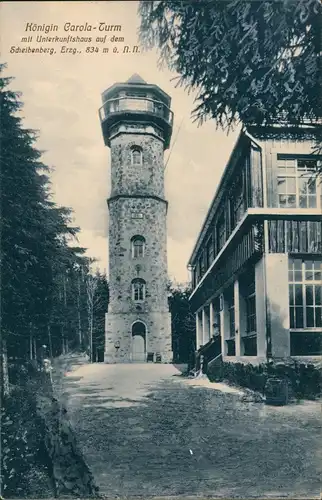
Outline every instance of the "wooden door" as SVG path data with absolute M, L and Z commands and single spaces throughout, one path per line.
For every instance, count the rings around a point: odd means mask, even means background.
M 144 338 L 140 335 L 134 335 L 132 338 L 132 361 L 135 362 L 146 362 L 145 343 Z

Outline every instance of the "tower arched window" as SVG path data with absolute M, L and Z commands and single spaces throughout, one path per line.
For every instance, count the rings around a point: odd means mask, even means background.
M 131 161 L 132 165 L 137 165 L 137 166 L 142 164 L 142 148 L 138 146 L 133 146 L 131 149 Z
M 136 278 L 132 280 L 132 300 L 136 302 L 141 302 L 145 300 L 146 292 L 146 282 L 141 278 Z
M 132 258 L 140 258 L 144 257 L 145 249 L 145 239 L 143 236 L 137 235 L 132 238 L 131 242 L 131 246 Z

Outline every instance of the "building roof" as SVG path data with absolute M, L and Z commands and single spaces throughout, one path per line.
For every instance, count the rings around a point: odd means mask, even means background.
M 147 84 L 147 83 L 139 74 L 135 73 L 126 81 L 126 83 L 131 84 Z
M 131 92 L 134 87 L 138 87 L 141 91 L 144 85 L 144 90 L 150 91 L 156 94 L 160 100 L 170 107 L 171 101 L 171 97 L 158 86 L 154 84 L 150 84 L 143 80 L 141 76 L 137 74 L 133 74 L 126 82 L 119 82 L 115 83 L 110 87 L 105 90 L 102 94 L 102 103 L 111 98 L 121 90 L 131 89 Z
M 230 168 L 234 162 L 237 153 L 243 140 L 245 140 L 245 129 L 242 128 L 236 141 L 225 168 L 218 186 L 203 223 L 200 231 L 197 238 L 192 252 L 188 262 L 188 266 L 193 265 L 198 252 L 201 246 L 203 240 L 207 232 L 212 219 L 214 214 L 217 209 L 220 199 L 219 195 L 223 190 L 223 186 L 229 174 Z

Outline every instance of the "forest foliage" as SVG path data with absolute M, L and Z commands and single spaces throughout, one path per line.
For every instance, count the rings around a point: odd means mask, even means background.
M 196 329 L 195 316 L 191 308 L 189 297 L 192 290 L 188 285 L 180 285 L 169 283 L 169 309 L 171 314 L 172 336 L 172 344 L 174 356 L 174 362 L 189 363 L 196 350 Z
M 140 38 L 144 49 L 158 48 L 160 56 L 159 62 L 178 74 L 176 83 L 197 92 L 196 105 L 192 114 L 195 120 L 201 123 L 208 118 L 213 118 L 218 126 L 228 129 L 238 122 L 259 124 L 285 121 L 297 124 L 307 121 L 314 121 L 322 119 L 321 67 L 322 49 L 322 3 L 318 0 L 213 0 L 191 1 L 164 0 L 158 1 L 142 0 L 138 6 L 141 19 Z
M 73 348 L 90 349 L 89 334 L 91 319 L 88 315 L 88 294 L 89 282 L 96 280 L 101 292 L 100 300 L 96 297 L 91 313 L 94 321 L 92 325 L 94 343 L 102 343 L 100 339 L 104 338 L 104 327 L 103 322 L 108 303 L 108 286 L 106 277 L 98 272 L 93 276 L 91 269 L 94 260 L 86 256 L 86 249 L 78 245 L 77 236 L 81 229 L 73 224 L 73 214 L 71 209 L 58 206 L 53 200 L 50 188 L 50 168 L 42 162 L 42 153 L 36 147 L 37 134 L 32 130 L 24 128 L 21 116 L 22 103 L 20 94 L 11 90 L 11 79 L 3 77 L 4 64 L 2 67 L 0 83 L 1 113 L 1 167 L 0 171 L 1 191 L 1 317 L 2 353 L 6 350 L 9 359 L 20 360 L 34 359 L 42 345 L 47 345 L 47 355 L 56 356 Z

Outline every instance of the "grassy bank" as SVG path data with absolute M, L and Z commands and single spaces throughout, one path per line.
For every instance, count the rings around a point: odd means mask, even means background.
M 52 477 L 52 466 L 45 445 L 45 438 L 46 432 L 45 425 L 37 409 L 37 404 L 35 387 L 48 393 L 48 386 L 44 387 L 29 365 L 19 365 L 11 368 L 11 379 L 15 383 L 11 385 L 9 395 L 3 399 L 1 413 L 2 430 L 1 435 L 1 490 L 3 498 L 51 498 L 55 495 L 54 483 Z
M 1 436 L 2 454 L 2 497 L 7 498 L 51 498 L 59 496 L 80 497 L 97 497 L 98 493 L 91 474 L 82 455 L 79 450 L 73 430 L 70 425 L 67 413 L 61 403 L 55 398 L 49 376 L 36 370 L 34 366 L 29 363 L 11 366 L 11 380 L 15 382 L 11 387 L 10 394 L 4 400 L 2 406 L 2 432 Z M 56 374 L 58 378 L 63 375 L 64 369 L 61 374 Z

